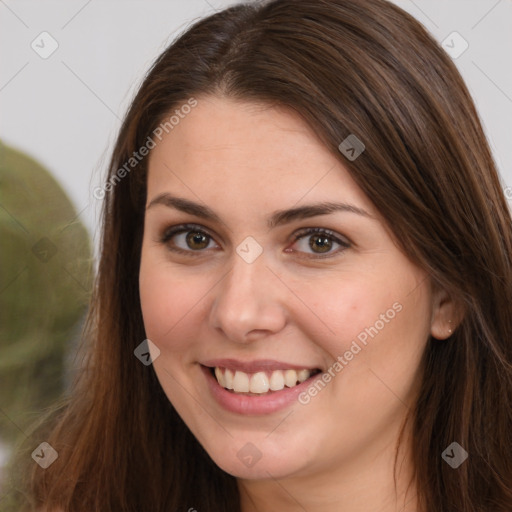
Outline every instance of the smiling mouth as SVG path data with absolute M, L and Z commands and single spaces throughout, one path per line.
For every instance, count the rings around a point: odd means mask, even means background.
M 292 388 L 300 384 L 315 375 L 322 371 L 319 369 L 302 369 L 298 370 L 292 369 L 268 371 L 261 371 L 254 373 L 248 373 L 238 370 L 234 370 L 217 366 L 209 369 L 211 373 L 216 379 L 219 385 L 225 389 L 235 394 L 252 395 L 262 395 L 280 391 L 286 388 Z

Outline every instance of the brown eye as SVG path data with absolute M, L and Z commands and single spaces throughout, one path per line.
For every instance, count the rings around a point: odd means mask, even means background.
M 193 225 L 178 225 L 165 230 L 160 239 L 161 243 L 165 244 L 172 251 L 191 254 L 204 252 L 205 249 L 219 248 L 212 237 L 208 233 Z
M 344 237 L 324 228 L 308 228 L 295 235 L 295 242 L 293 246 L 295 252 L 304 253 L 312 257 L 326 257 L 333 256 L 346 250 L 351 247 L 351 243 Z
M 203 249 L 207 247 L 210 239 L 209 236 L 201 232 L 188 232 L 186 236 L 186 241 L 187 245 L 190 249 L 197 250 Z
M 324 235 L 314 235 L 309 238 L 309 245 L 313 252 L 322 253 L 329 252 L 332 248 L 332 240 Z

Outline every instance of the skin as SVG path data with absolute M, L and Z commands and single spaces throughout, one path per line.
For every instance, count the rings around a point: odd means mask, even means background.
M 445 292 L 434 290 L 425 272 L 411 263 L 394 242 L 388 227 L 344 167 L 343 156 L 329 153 L 301 117 L 289 110 L 210 96 L 198 98 L 198 105 L 153 148 L 149 162 L 147 205 L 140 272 L 140 297 L 147 337 L 159 348 L 160 356 L 152 363 L 163 389 L 181 417 L 218 466 L 238 478 L 243 512 L 301 510 L 358 512 L 367 510 L 416 512 L 414 485 L 404 494 L 411 474 L 408 428 L 398 457 L 397 489 L 393 483 L 393 467 L 397 437 L 405 415 L 412 406 L 420 373 L 419 362 L 430 334 L 444 340 L 453 326 L 454 306 Z M 247 361 L 269 359 L 327 370 L 361 333 L 397 302 L 402 308 L 330 382 L 305 405 L 295 402 L 282 411 L 260 416 L 245 416 L 224 410 L 211 396 L 198 362 L 216 358 L 231 358 Z M 276 211 L 327 201 L 348 203 L 366 211 L 367 216 L 341 210 L 269 228 L 266 220 Z M 212 208 L 221 221 L 207 220 L 152 201 L 163 192 Z M 316 253 L 308 244 L 312 234 L 295 241 L 293 234 L 311 227 L 330 229 L 341 240 L 351 242 L 347 249 L 333 242 L 327 253 Z M 204 249 L 190 248 L 183 233 L 163 243 L 162 236 L 169 227 L 193 222 L 210 236 Z M 250 265 L 236 253 L 236 247 L 249 235 L 263 247 L 263 253 Z M 236 453 L 250 441 L 263 456 L 254 466 L 246 468 Z M 173 252 L 172 247 L 182 248 L 186 254 Z

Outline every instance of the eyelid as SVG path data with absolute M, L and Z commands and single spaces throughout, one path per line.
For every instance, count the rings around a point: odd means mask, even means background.
M 292 251 L 301 254 L 307 254 L 307 256 L 302 256 L 300 257 L 314 260 L 332 258 L 344 253 L 348 249 L 354 245 L 347 237 L 327 228 L 313 227 L 308 228 L 304 228 L 298 231 L 293 234 L 293 246 L 298 241 L 303 238 L 317 234 L 324 235 L 329 238 L 341 247 L 336 250 L 325 253 L 306 253 L 303 251 Z
M 352 243 L 347 237 L 327 228 L 315 227 L 311 227 L 309 228 L 303 228 L 295 232 L 293 236 L 295 241 L 305 236 L 312 234 L 324 234 L 331 238 L 335 241 L 341 245 L 346 246 L 351 246 Z
M 184 224 L 175 225 L 164 228 L 160 237 L 163 242 L 175 235 L 178 234 L 189 231 L 196 231 L 201 232 L 213 239 L 215 239 L 215 237 L 209 233 L 208 229 L 198 224 L 190 223 L 182 223 Z
M 162 245 L 167 245 L 169 250 L 178 253 L 195 256 L 200 256 L 201 254 L 206 252 L 206 250 L 186 250 L 176 246 L 170 247 L 169 243 L 172 237 L 180 234 L 194 231 L 199 232 L 205 235 L 218 246 L 221 245 L 216 241 L 216 237 L 211 234 L 207 228 L 198 224 L 190 223 L 184 223 L 182 224 L 165 227 L 157 239 Z
M 327 228 L 317 227 L 309 227 L 296 230 L 292 235 L 293 245 L 300 239 L 317 234 L 324 235 L 329 238 L 341 247 L 337 250 L 326 253 L 307 253 L 303 251 L 292 251 L 301 254 L 307 254 L 307 256 L 301 256 L 313 259 L 319 259 L 333 257 L 351 247 L 353 244 L 347 237 Z M 159 237 L 159 242 L 167 246 L 171 238 L 175 236 L 183 233 L 195 231 L 203 234 L 210 238 L 215 244 L 220 245 L 217 241 L 215 236 L 212 235 L 207 228 L 199 224 L 191 223 L 185 223 L 164 228 Z M 175 246 L 168 248 L 174 252 L 197 256 L 208 251 L 206 249 L 200 250 L 187 250 Z

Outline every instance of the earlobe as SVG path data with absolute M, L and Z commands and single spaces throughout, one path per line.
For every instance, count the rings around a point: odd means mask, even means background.
M 445 290 L 439 290 L 434 293 L 433 300 L 432 315 L 430 332 L 432 337 L 439 340 L 444 340 L 450 338 L 454 333 L 462 318 L 461 309 L 457 303 L 453 299 Z

